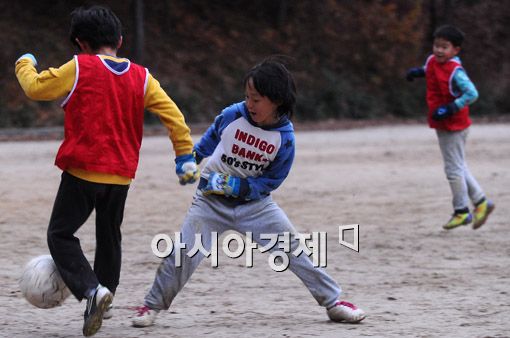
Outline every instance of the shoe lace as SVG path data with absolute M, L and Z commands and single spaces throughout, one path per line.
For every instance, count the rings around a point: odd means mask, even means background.
M 462 221 L 467 218 L 469 217 L 469 213 L 454 213 L 451 218 L 450 222 L 457 221 Z
M 149 313 L 151 309 L 147 306 L 145 305 L 136 308 L 138 318 L 144 315 Z
M 96 294 L 93 295 L 95 296 L 89 297 L 88 296 L 87 301 L 85 313 L 86 313 L 88 317 L 92 311 L 92 309 L 96 301 Z
M 335 304 L 338 306 L 340 305 L 348 307 L 354 310 L 358 309 L 357 308 L 354 304 L 344 301 L 340 301 Z
M 480 213 L 485 211 L 486 207 L 486 205 L 484 205 L 483 203 L 481 204 L 477 206 L 476 205 L 475 212 L 476 213 Z

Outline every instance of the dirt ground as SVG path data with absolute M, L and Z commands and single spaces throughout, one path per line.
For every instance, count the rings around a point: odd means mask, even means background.
M 366 337 L 510 337 L 510 227 L 508 214 L 510 205 L 510 124 L 479 124 L 472 127 L 467 146 L 467 158 L 472 172 L 497 207 L 486 225 L 475 231 L 467 226 L 447 232 L 440 227 L 451 214 L 451 196 L 443 170 L 435 133 L 423 125 L 377 126 L 359 129 L 297 132 L 297 158 L 289 177 L 273 196 L 301 232 L 327 231 L 327 270 L 342 286 L 345 298 L 363 308 L 369 316 L 359 325 L 338 324 L 329 321 L 323 308 L 319 307 L 300 281 L 290 272 L 274 272 L 267 263 L 267 254 L 254 251 L 254 268 L 246 268 L 244 258 L 232 259 L 219 252 L 219 268 L 211 268 L 210 260 L 206 258 L 168 311 L 161 313 L 154 327 L 139 329 L 129 326 L 133 307 L 139 305 L 152 282 L 159 260 L 150 249 L 151 238 L 158 233 L 172 234 L 178 230 L 192 198 L 194 186 L 180 187 L 175 176 L 171 146 L 167 138 L 155 135 L 144 139 L 138 176 L 130 188 L 123 226 L 123 267 L 120 284 L 114 302 L 115 316 L 105 322 L 95 337 Z M 60 172 L 52 163 L 60 142 L 52 141 L 0 142 L 0 285 L 0 337 L 80 337 L 85 303 L 78 303 L 72 296 L 60 307 L 47 310 L 37 309 L 26 302 L 19 291 L 18 281 L 23 265 L 34 256 L 48 253 L 45 236 L 47 224 L 60 178 Z M 339 225 L 359 224 L 359 253 L 339 245 Z M 78 231 L 85 254 L 92 260 L 94 250 L 93 222 L 92 218 Z

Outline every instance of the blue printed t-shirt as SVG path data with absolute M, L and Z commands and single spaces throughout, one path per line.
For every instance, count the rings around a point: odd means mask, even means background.
M 243 200 L 257 200 L 269 195 L 271 191 L 277 189 L 287 176 L 292 165 L 295 151 L 293 124 L 285 116 L 276 125 L 268 127 L 259 127 L 251 119 L 244 101 L 225 108 L 208 129 L 194 148 L 200 158 L 210 157 L 202 172 L 202 177 L 207 179 L 210 172 L 219 172 L 238 177 L 246 181 L 249 189 L 239 198 Z

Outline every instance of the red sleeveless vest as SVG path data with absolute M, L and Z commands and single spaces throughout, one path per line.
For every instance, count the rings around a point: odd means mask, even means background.
M 148 72 L 145 68 L 127 61 L 128 66 L 119 71 L 115 70 L 97 55 L 84 55 L 75 56 L 76 68 L 76 79 L 73 89 L 62 105 L 65 112 L 65 137 L 56 157 L 55 164 L 61 169 L 76 168 L 85 170 L 134 178 L 138 163 L 143 132 L 144 100 L 145 89 Z
M 441 121 L 436 121 L 432 119 L 432 115 L 439 106 L 448 104 L 456 99 L 452 89 L 453 76 L 456 70 L 463 67 L 457 60 L 452 59 L 442 64 L 437 62 L 435 56 L 431 55 L 427 60 L 425 67 L 426 77 L 426 86 L 427 90 L 426 99 L 429 110 L 428 113 L 428 122 L 430 127 L 436 129 L 452 131 L 464 130 L 471 125 L 471 121 L 469 117 L 469 107 L 466 106 L 451 116 Z

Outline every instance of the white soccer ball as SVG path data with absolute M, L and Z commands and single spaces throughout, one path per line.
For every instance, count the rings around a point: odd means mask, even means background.
M 25 266 L 19 283 L 21 292 L 28 302 L 37 307 L 45 309 L 52 308 L 61 305 L 64 301 L 71 293 L 61 277 L 53 260 L 50 255 L 42 255 L 32 259 Z

